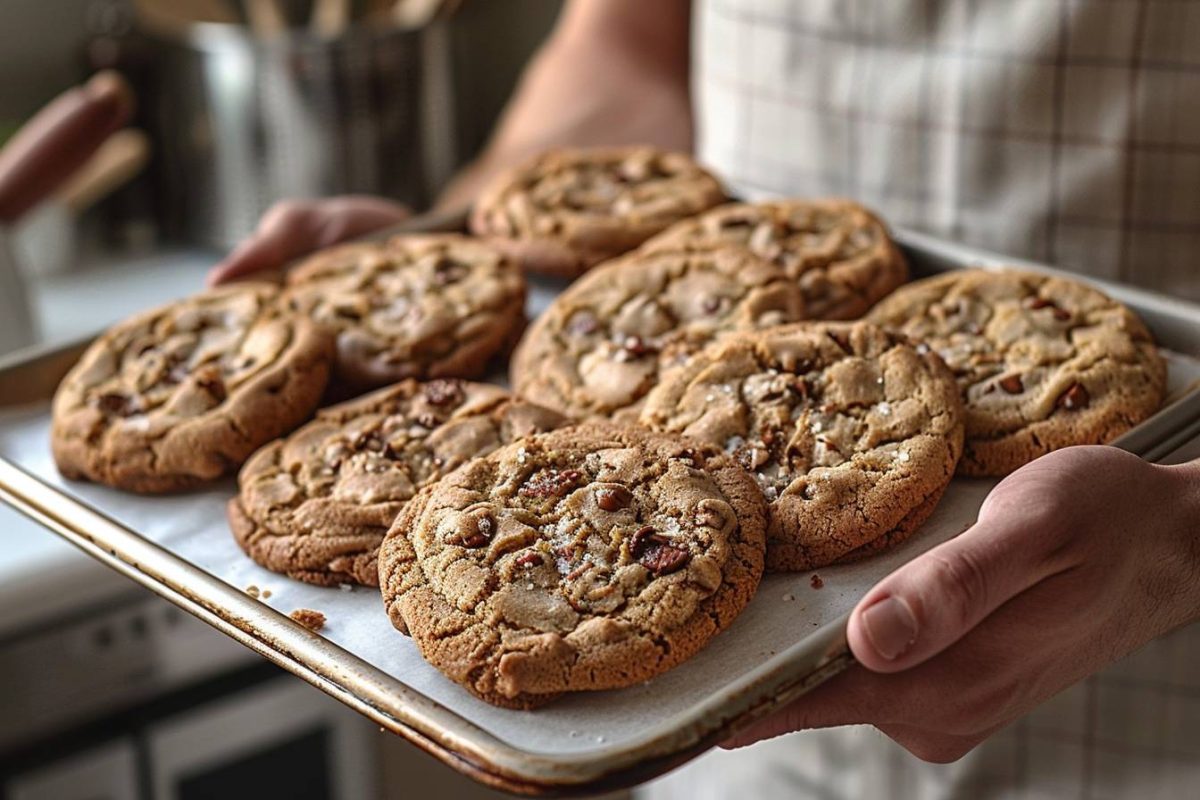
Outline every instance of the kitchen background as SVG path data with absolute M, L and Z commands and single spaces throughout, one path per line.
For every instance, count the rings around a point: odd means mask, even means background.
M 80 192 L 55 194 L 32 212 L 0 226 L 0 274 L 0 316 L 14 317 L 22 293 L 33 320 L 27 331 L 0 341 L 0 357 L 22 344 L 48 345 L 88 335 L 137 310 L 198 290 L 208 268 L 276 196 L 351 188 L 391 193 L 421 208 L 447 174 L 480 148 L 531 52 L 553 24 L 560 2 L 547 0 L 471 0 L 443 5 L 449 17 L 413 32 L 367 33 L 354 26 L 326 41 L 307 35 L 272 41 L 237 30 L 180 28 L 175 16 L 224 5 L 203 0 L 4 0 L 0 48 L 0 143 L 54 97 L 105 66 L 126 75 L 139 98 L 132 133 L 105 143 L 99 151 L 110 164 Z M 0 799 L 13 800 L 108 800 L 229 797 L 345 798 L 434 796 L 472 798 L 500 796 L 480 787 L 83 555 L 0 504 Z M 419 1 L 360 3 L 356 6 L 433 6 Z M 363 96 L 347 100 L 348 86 L 370 87 Z M 358 186 L 339 185 L 352 172 Z

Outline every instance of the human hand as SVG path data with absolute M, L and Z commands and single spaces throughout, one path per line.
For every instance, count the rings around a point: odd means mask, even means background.
M 224 260 L 209 272 L 206 280 L 210 286 L 221 284 L 253 273 L 281 268 L 290 261 L 313 251 L 339 243 L 400 222 L 411 215 L 405 206 L 380 198 L 350 195 L 309 201 L 288 201 L 276 204 L 263 217 L 255 233 L 240 245 Z
M 861 664 L 726 742 L 725 747 L 738 747 L 795 730 L 870 723 L 921 759 L 937 762 L 953 761 L 1048 698 L 1175 627 L 1200 619 L 1200 463 L 1169 467 L 1153 465 L 1114 447 L 1070 447 L 1047 455 L 1010 475 L 991 492 L 971 529 L 902 566 L 871 589 L 852 612 L 848 627 L 849 645 Z

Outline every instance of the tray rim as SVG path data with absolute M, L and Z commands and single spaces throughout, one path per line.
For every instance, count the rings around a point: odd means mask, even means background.
M 547 754 L 526 750 L 504 741 L 406 684 L 237 589 L 0 456 L 0 498 L 97 560 L 138 583 L 457 770 L 482 783 L 521 794 L 577 794 L 628 787 L 661 774 L 685 762 L 772 711 L 788 703 L 853 663 L 845 641 L 846 613 L 755 667 L 699 704 L 624 743 L 573 754 Z M 908 230 L 898 230 L 892 234 L 905 253 L 936 262 L 933 271 L 980 266 L 992 268 L 1014 267 L 1084 279 L 1129 304 L 1191 321 L 1200 329 L 1200 305 L 1128 286 L 1071 274 L 1034 262 L 1000 255 Z M 1161 458 L 1200 433 L 1200 389 L 1198 385 L 1113 443 L 1152 461 Z M 35 346 L 0 358 L 0 376 L 79 353 L 92 336 L 67 343 Z M 461 224 L 461 214 L 412 219 L 371 238 L 403 232 L 456 230 Z

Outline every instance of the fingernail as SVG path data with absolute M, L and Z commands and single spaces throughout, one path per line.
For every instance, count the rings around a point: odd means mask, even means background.
M 887 660 L 894 660 L 904 653 L 910 646 L 916 642 L 918 631 L 917 621 L 909 605 L 901 598 L 890 596 L 868 607 L 862 614 L 862 620 L 867 637 L 878 654 Z

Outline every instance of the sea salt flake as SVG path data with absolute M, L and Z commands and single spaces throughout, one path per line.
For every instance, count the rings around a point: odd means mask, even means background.
M 900 451 L 897 458 L 900 462 L 908 462 L 911 457 L 908 451 Z

